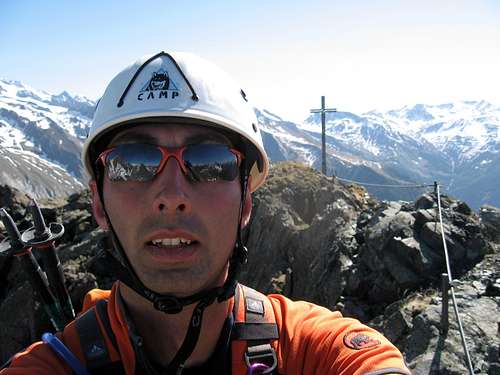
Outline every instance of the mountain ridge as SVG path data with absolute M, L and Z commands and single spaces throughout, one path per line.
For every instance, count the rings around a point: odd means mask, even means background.
M 445 192 L 465 200 L 475 209 L 484 204 L 500 206 L 500 190 L 496 186 L 500 173 L 500 107 L 482 100 L 453 102 L 435 105 L 417 104 L 386 111 L 370 111 L 359 115 L 342 111 L 326 114 L 327 174 L 364 183 L 388 185 L 428 184 L 438 180 Z M 17 81 L 0 80 L 0 183 L 6 183 L 39 197 L 69 194 L 80 190 L 87 180 L 79 159 L 80 150 L 88 132 L 96 103 L 85 97 L 71 94 L 66 91 L 54 95 Z M 255 108 L 266 149 L 272 161 L 297 160 L 317 169 L 321 168 L 321 127 L 319 114 L 311 114 L 303 122 L 294 123 L 266 109 Z M 368 186 L 369 192 L 383 200 L 412 200 L 423 191 L 417 190 L 399 190 Z M 41 171 L 35 174 L 36 165 L 42 165 Z M 55 169 L 58 175 L 42 172 Z

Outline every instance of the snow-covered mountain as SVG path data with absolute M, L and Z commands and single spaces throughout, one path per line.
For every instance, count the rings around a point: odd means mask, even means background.
M 414 138 L 425 140 L 433 145 L 447 158 L 449 165 L 444 181 L 447 185 L 448 190 L 459 197 L 468 199 L 474 207 L 487 203 L 500 206 L 500 108 L 484 101 L 464 101 L 431 106 L 420 104 L 385 113 L 370 113 L 369 116 L 394 125 Z
M 326 127 L 328 174 L 342 178 L 374 184 L 400 185 L 405 184 L 431 184 L 438 180 L 444 187 L 444 191 L 463 199 L 476 208 L 483 204 L 500 205 L 500 108 L 483 101 L 465 101 L 438 105 L 419 104 L 385 112 L 373 111 L 361 115 L 345 112 L 328 113 Z M 37 197 L 65 194 L 81 189 L 85 183 L 79 156 L 82 144 L 86 136 L 95 107 L 95 102 L 66 92 L 56 95 L 37 90 L 18 82 L 0 80 L 0 184 L 5 183 L 19 188 Z M 312 115 L 300 123 L 294 123 L 263 109 L 255 109 L 263 135 L 265 147 L 272 161 L 300 160 L 316 168 L 321 169 L 321 126 L 319 113 Z M 419 188 L 387 188 L 368 186 L 370 192 L 382 199 L 412 199 L 423 190 Z
M 466 101 L 439 105 L 426 105 L 420 104 L 386 112 L 373 111 L 360 115 L 344 112 L 326 114 L 326 127 L 328 174 L 334 174 L 339 177 L 369 183 L 394 185 L 415 183 L 432 184 L 435 180 L 444 186 L 444 191 L 464 199 L 475 208 L 485 203 L 500 206 L 500 108 L 484 101 Z M 278 153 L 275 157 L 288 159 L 291 152 L 282 150 L 300 150 L 290 158 L 300 159 L 320 169 L 321 120 L 319 114 L 311 115 L 301 124 L 292 124 L 269 112 L 260 110 L 257 114 L 263 126 L 266 148 L 272 144 L 271 154 Z M 421 189 L 368 187 L 369 190 L 382 199 L 408 199 L 419 193 Z
M 95 103 L 88 99 L 71 95 L 65 92 L 58 95 L 52 95 L 32 88 L 19 82 L 0 80 L 0 184 L 7 184 L 16 187 L 37 198 L 67 194 L 82 189 L 84 177 L 79 155 L 93 114 Z
M 496 107 L 484 101 L 476 102 L 470 101 L 430 106 L 421 104 L 392 111 L 385 114 L 372 112 L 368 114 L 371 118 L 390 124 L 396 125 L 400 131 L 405 132 L 424 139 L 432 143 L 451 158 L 458 164 L 466 163 L 480 154 L 488 151 L 500 142 L 500 107 Z

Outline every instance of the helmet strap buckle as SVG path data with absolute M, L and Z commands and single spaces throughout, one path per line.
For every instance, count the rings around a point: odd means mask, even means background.
M 172 296 L 161 296 L 156 295 L 152 301 L 155 308 L 156 309 L 165 313 L 171 314 L 175 314 L 181 312 L 183 308 L 183 306 L 177 298 Z

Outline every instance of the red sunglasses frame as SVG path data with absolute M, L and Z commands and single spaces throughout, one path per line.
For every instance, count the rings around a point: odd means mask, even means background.
M 173 148 L 168 148 L 164 146 L 142 143 L 138 144 L 144 144 L 158 148 L 162 154 L 162 158 L 155 174 L 153 178 L 160 174 L 167 163 L 170 157 L 174 157 L 177 161 L 184 175 L 188 176 L 189 172 L 186 166 L 183 161 L 183 154 L 186 148 L 195 145 L 186 145 L 181 147 Z M 101 162 L 106 167 L 106 159 L 108 155 L 120 145 L 118 145 L 105 150 L 99 155 L 97 160 Z M 242 161 L 245 157 L 243 153 L 236 149 L 223 144 L 216 144 L 221 145 L 228 146 L 229 151 L 234 154 L 237 158 L 237 163 L 238 167 L 240 166 Z

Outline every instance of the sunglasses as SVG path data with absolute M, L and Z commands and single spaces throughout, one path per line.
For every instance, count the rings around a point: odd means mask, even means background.
M 201 182 L 232 181 L 238 176 L 239 167 L 244 156 L 240 151 L 223 144 L 196 144 L 188 145 L 178 148 L 168 149 L 164 146 L 139 143 L 122 144 L 108 149 L 101 153 L 98 158 L 104 166 L 109 180 L 114 181 L 132 181 L 143 182 L 150 181 L 161 172 L 170 157 L 174 157 L 177 161 L 183 172 L 191 181 Z

